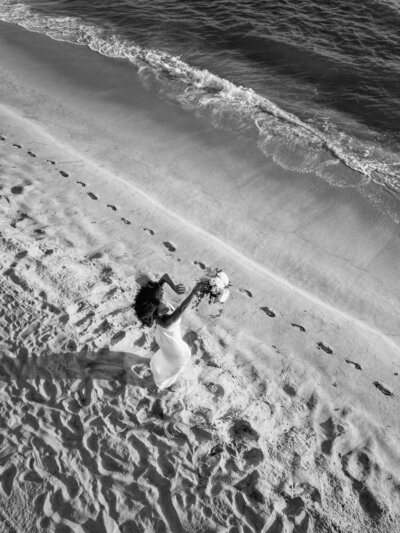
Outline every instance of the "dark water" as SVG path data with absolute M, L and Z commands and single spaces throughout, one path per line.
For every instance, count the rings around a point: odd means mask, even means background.
M 186 107 L 208 113 L 216 127 L 230 127 L 242 134 L 255 132 L 260 149 L 282 166 L 304 172 L 312 171 L 336 186 L 355 186 L 398 219 L 400 191 L 400 3 L 396 0 L 297 0 L 50 0 L 28 0 L 23 4 L 8 0 L 0 0 L 0 18 L 46 33 L 54 38 L 80 43 L 106 55 L 131 61 L 143 76 L 158 84 L 162 95 Z M 360 174 L 357 181 L 347 175 L 349 168 Z
M 317 103 L 338 109 L 369 125 L 394 134 L 399 140 L 400 99 L 400 10 L 378 1 L 363 1 L 336 0 L 246 1 L 178 0 L 100 1 L 96 0 L 60 1 L 52 2 L 35 2 L 33 6 L 46 13 L 77 16 L 96 24 L 112 27 L 120 34 L 148 48 L 166 50 L 193 65 L 206 68 L 237 84 L 252 87 L 262 94 L 268 94 L 270 83 L 275 90 L 293 91 L 293 97 L 305 84 Z M 274 75 L 280 78 L 280 86 L 274 81 Z

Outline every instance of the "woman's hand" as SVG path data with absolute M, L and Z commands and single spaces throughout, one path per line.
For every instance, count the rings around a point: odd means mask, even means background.
M 165 273 L 160 279 L 158 283 L 159 283 L 161 287 L 163 283 L 167 283 L 170 287 L 175 292 L 178 294 L 183 294 L 187 291 L 186 290 L 185 286 L 182 284 L 174 284 L 174 283 L 168 274 Z
M 178 294 L 184 294 L 186 291 L 186 289 L 184 285 L 182 284 L 177 284 L 175 285 L 174 286 L 174 291 Z
M 203 282 L 198 282 L 189 294 L 177 308 L 171 314 L 166 316 L 165 319 L 163 316 L 163 326 L 168 327 L 172 324 L 178 320 L 185 310 L 189 307 L 196 296 L 196 294 L 200 291 L 203 286 Z M 176 292 L 178 292 L 178 287 L 185 289 L 184 286 L 180 284 L 176 286 Z
M 204 286 L 204 281 L 200 281 L 198 282 L 197 282 L 192 291 L 192 294 L 197 294 Z

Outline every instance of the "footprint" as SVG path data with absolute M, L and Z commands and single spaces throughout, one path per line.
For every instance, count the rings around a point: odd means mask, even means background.
M 93 252 L 95 253 L 89 255 L 88 258 L 90 260 L 96 259 L 100 259 L 102 257 L 102 253 L 98 251 L 97 252 Z
M 58 320 L 59 320 L 60 323 L 65 324 L 68 322 L 70 317 L 69 316 L 66 312 L 64 315 L 60 316 Z
M 10 467 L 6 468 L 0 475 L 0 480 L 3 491 L 6 494 L 7 498 L 11 494 L 13 487 L 14 481 L 17 471 L 15 465 L 11 464 Z
M 121 341 L 126 335 L 125 331 L 121 330 L 120 330 L 111 338 L 110 343 L 112 345 L 114 345 Z
M 304 327 L 295 323 L 292 323 L 291 326 L 294 327 L 298 328 L 301 332 L 305 332 L 306 331 Z
M 317 344 L 318 348 L 323 350 L 324 351 L 329 354 L 333 354 L 333 352 L 331 348 L 323 343 L 324 342 L 318 342 Z
M 393 396 L 393 392 L 391 390 L 388 386 L 377 381 L 376 381 L 372 383 L 377 389 L 385 395 L 388 396 Z
M 140 338 L 135 341 L 134 344 L 135 345 L 139 347 L 143 347 L 146 343 L 147 340 L 146 335 L 147 334 L 143 333 Z
M 206 265 L 203 263 L 199 261 L 194 261 L 194 263 L 199 269 L 204 270 L 206 269 Z
M 30 151 L 27 152 L 30 157 L 34 157 L 35 159 L 36 155 L 36 154 Z
M 246 295 L 251 298 L 253 296 L 251 292 L 248 290 L 242 288 L 238 290 L 240 291 L 238 292 L 240 292 Z
M 55 161 L 47 159 L 46 161 L 53 165 L 55 165 Z
M 253 428 L 247 420 L 242 419 L 234 420 L 229 432 L 232 439 L 235 440 L 241 440 L 258 441 L 259 437 L 259 433 Z
M 332 453 L 332 448 L 335 440 L 343 434 L 344 430 L 343 425 L 336 423 L 332 417 L 329 417 L 327 420 L 320 424 L 324 434 L 325 439 L 321 444 L 321 450 L 324 454 L 329 455 Z
M 90 192 L 88 193 L 87 193 L 90 198 L 94 200 L 97 200 L 98 198 L 94 193 Z
M 264 460 L 264 455 L 260 448 L 252 448 L 251 449 L 244 452 L 243 457 L 246 462 L 248 467 L 251 465 L 251 466 L 256 467 Z
M 86 187 L 86 184 L 85 183 L 80 181 L 76 181 L 76 183 L 82 185 L 80 186 Z
M 347 359 L 344 361 L 348 364 L 352 365 L 358 370 L 362 370 L 362 369 L 361 365 L 357 363 Z
M 217 444 L 210 450 L 209 455 L 213 457 L 214 456 L 221 454 L 224 450 L 224 448 L 221 444 Z
M 150 414 L 160 419 L 164 419 L 164 411 L 161 404 L 160 398 L 156 398 L 152 405 L 152 406 L 150 410 Z
M 285 385 L 284 383 L 283 389 L 286 393 L 287 394 L 291 397 L 295 397 L 297 395 L 297 391 L 296 390 L 293 386 L 288 383 L 286 383 Z
M 129 225 L 132 223 L 127 219 L 123 217 L 120 219 L 125 223 L 123 224 Z
M 25 249 L 24 251 L 19 252 L 15 255 L 15 259 L 19 260 L 24 258 L 28 253 Z
M 115 211 L 117 210 L 116 206 L 109 204 L 107 204 L 107 207 L 111 208 L 114 212 Z
M 18 195 L 23 193 L 24 188 L 22 187 L 24 186 L 15 186 L 11 188 L 11 193 Z
M 44 480 L 43 479 L 37 472 L 33 470 L 34 471 L 29 471 L 24 473 L 21 477 L 22 482 L 40 483 Z
M 261 310 L 269 317 L 273 318 L 277 315 L 271 309 L 266 306 L 265 307 L 261 307 L 260 310 Z
M 100 280 L 108 284 L 111 284 L 113 280 L 113 272 L 112 268 L 108 265 L 104 265 L 102 268 L 100 275 Z
M 205 387 L 209 392 L 213 394 L 214 400 L 214 401 L 219 399 L 221 398 L 225 395 L 225 391 L 223 387 L 221 385 L 211 382 L 204 382 Z
M 16 228 L 16 224 L 19 222 L 21 222 L 30 217 L 27 214 L 22 212 L 23 213 L 20 213 L 18 218 L 11 222 L 10 225 L 11 227 Z
M 212 434 L 208 431 L 202 427 L 192 426 L 190 429 L 192 433 L 193 433 L 195 437 L 197 442 L 208 442 L 212 441 Z
M 256 469 L 254 470 L 244 478 L 233 486 L 239 491 L 244 492 L 249 500 L 262 505 L 265 501 L 265 499 L 261 492 L 256 488 L 260 476 Z M 257 524 L 257 531 L 261 531 L 263 528 L 263 524 Z M 278 527 L 276 530 L 274 527 L 274 531 L 278 531 Z M 280 528 L 279 531 L 283 531 Z M 269 530 L 272 531 L 272 529 Z
M 13 146 L 19 149 L 23 148 L 22 147 L 21 145 L 17 144 L 13 144 Z
M 62 170 L 60 171 L 59 172 L 62 177 L 67 177 L 69 176 L 67 172 L 66 174 L 66 172 Z
M 143 231 L 144 231 L 149 234 L 153 236 L 155 233 L 152 229 L 145 227 L 144 226 Z
M 176 251 L 176 247 L 171 243 L 167 241 L 164 241 L 163 244 L 170 252 L 174 252 Z
M 305 501 L 299 496 L 292 497 L 285 493 L 284 498 L 286 502 L 286 506 L 283 510 L 283 513 L 290 519 L 294 519 L 298 517 L 298 522 L 304 515 Z M 303 531 L 307 530 L 302 528 L 301 530 Z M 308 519 L 306 523 L 308 525 Z
M 352 484 L 353 489 L 358 495 L 360 504 L 363 509 L 374 521 L 379 519 L 383 512 L 377 500 L 367 487 L 363 478 L 368 475 L 370 468 L 370 461 L 367 455 L 363 453 L 359 454 L 356 460 L 361 471 L 361 479 L 358 479 L 358 476 L 354 477 L 349 469 L 349 456 L 350 452 L 342 457 L 342 467 L 344 475 L 350 479 Z

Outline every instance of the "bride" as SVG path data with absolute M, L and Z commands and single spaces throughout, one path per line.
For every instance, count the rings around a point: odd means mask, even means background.
M 198 282 L 185 300 L 176 308 L 163 301 L 163 286 L 166 282 L 176 294 L 183 294 L 187 291 L 182 284 L 175 285 L 168 274 L 164 274 L 158 282 L 149 282 L 144 286 L 140 288 L 135 298 L 134 307 L 136 314 L 143 325 L 150 327 L 156 323 L 155 340 L 159 348 L 150 361 L 150 365 L 156 385 L 162 389 L 170 387 L 176 380 L 181 373 L 191 357 L 190 349 L 187 343 L 182 339 L 180 325 L 184 311 L 188 308 L 203 284 Z

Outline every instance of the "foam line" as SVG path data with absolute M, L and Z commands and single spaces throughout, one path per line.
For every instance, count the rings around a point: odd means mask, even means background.
M 247 123 L 257 128 L 260 136 L 260 147 L 267 146 L 271 136 L 288 141 L 302 153 L 306 149 L 311 150 L 313 154 L 327 152 L 342 163 L 363 176 L 360 186 L 364 186 L 371 181 L 382 187 L 389 186 L 392 194 L 396 199 L 400 199 L 400 181 L 396 167 L 397 157 L 382 150 L 378 157 L 368 157 L 375 148 L 332 128 L 329 132 L 321 130 L 311 124 L 304 122 L 297 116 L 284 110 L 265 97 L 258 94 L 250 88 L 239 86 L 206 70 L 193 67 L 179 58 L 161 50 L 144 48 L 101 27 L 86 22 L 76 17 L 58 17 L 40 14 L 22 3 L 13 4 L 10 0 L 0 0 L 0 20 L 17 24 L 29 30 L 45 34 L 54 39 L 83 45 L 107 57 L 127 60 L 138 68 L 150 68 L 160 82 L 168 85 L 169 81 L 179 82 L 180 86 L 175 83 L 168 95 L 185 106 L 193 109 L 210 108 L 222 117 L 227 108 L 231 116 L 238 116 Z M 320 161 L 310 163 L 305 165 L 303 172 L 314 171 L 324 179 L 328 179 L 325 172 L 326 158 L 322 157 Z M 391 214 L 395 221 L 399 222 L 398 216 Z M 329 182 L 336 186 L 340 186 L 336 181 Z M 283 166 L 285 162 L 274 161 Z

